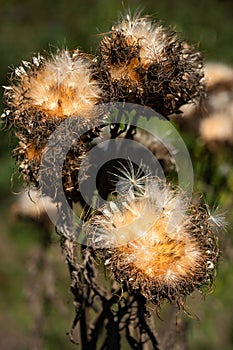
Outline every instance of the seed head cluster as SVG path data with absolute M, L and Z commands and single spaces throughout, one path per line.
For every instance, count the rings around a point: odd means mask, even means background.
M 19 142 L 14 152 L 17 162 L 26 182 L 38 185 L 38 172 L 42 154 L 49 137 L 65 118 L 79 117 L 80 126 L 87 125 L 97 117 L 100 112 L 95 106 L 107 102 L 123 101 L 137 103 L 149 106 L 166 116 L 177 111 L 181 105 L 197 98 L 201 98 L 204 93 L 202 62 L 200 53 L 176 38 L 176 34 L 166 29 L 159 24 L 154 24 L 151 20 L 137 16 L 133 18 L 126 16 L 117 25 L 113 26 L 109 36 L 104 37 L 100 44 L 99 56 L 91 57 L 79 51 L 58 50 L 55 54 L 45 57 L 39 54 L 29 62 L 23 61 L 21 66 L 17 67 L 11 75 L 11 85 L 5 88 L 4 98 L 6 106 L 3 116 L 10 127 L 14 127 Z M 75 171 L 75 176 L 71 172 L 68 158 L 65 164 L 66 169 L 64 181 L 69 189 L 77 185 L 68 179 L 75 178 L 80 163 L 79 156 L 83 158 L 88 147 L 82 138 L 81 147 L 76 144 L 70 154 L 72 164 Z M 88 141 L 99 134 L 95 129 L 89 136 Z
M 106 127 L 103 103 L 126 102 L 148 106 L 166 116 L 178 112 L 182 104 L 201 99 L 205 92 L 201 54 L 192 47 L 178 39 L 175 33 L 145 18 L 125 16 L 101 42 L 97 57 L 91 57 L 79 51 L 58 50 L 55 54 L 44 57 L 39 54 L 15 69 L 11 77 L 11 85 L 5 88 L 4 99 L 6 106 L 3 116 L 7 126 L 14 129 L 18 144 L 14 151 L 14 156 L 26 182 L 39 188 L 39 172 L 45 174 L 46 194 L 58 203 L 61 193 L 57 193 L 56 161 L 63 162 L 62 177 L 63 190 L 71 203 L 80 200 L 79 181 L 80 165 L 90 149 L 99 141 L 102 129 Z M 117 171 L 116 200 L 108 203 L 85 224 L 88 241 L 97 257 L 101 259 L 114 278 L 131 293 L 139 292 L 149 300 L 158 305 L 165 299 L 176 302 L 181 306 L 186 296 L 196 289 L 201 290 L 206 286 L 211 286 L 214 276 L 219 253 L 217 241 L 213 227 L 220 220 L 213 220 L 204 208 L 190 205 L 183 191 L 174 188 L 150 174 L 145 167 L 136 171 L 130 162 L 121 164 L 122 172 Z M 63 160 L 63 150 L 67 138 L 73 136 L 71 147 Z M 41 168 L 41 161 L 48 148 L 49 141 L 50 152 Z M 167 160 L 169 156 L 160 150 L 162 160 Z M 51 138 L 59 127 L 60 132 L 55 139 Z M 127 138 L 133 138 L 133 130 L 131 135 L 127 130 Z M 113 132 L 109 131 L 113 139 Z

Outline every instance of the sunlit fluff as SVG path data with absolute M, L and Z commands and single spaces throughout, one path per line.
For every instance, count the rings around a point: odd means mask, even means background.
M 78 52 L 72 53 L 64 50 L 47 59 L 40 56 L 37 65 L 24 62 L 24 66 L 17 68 L 15 73 L 18 79 L 15 85 L 12 86 L 12 104 L 23 110 L 34 108 L 52 117 L 68 117 L 73 116 L 92 117 L 91 113 L 101 94 L 100 88 L 96 81 L 91 77 L 93 73 L 90 61 Z
M 145 65 L 150 64 L 155 60 L 157 55 L 158 59 L 168 44 L 176 40 L 176 37 L 165 29 L 161 25 L 157 25 L 153 24 L 149 18 L 143 18 L 135 16 L 135 19 L 128 14 L 121 22 L 119 25 L 113 27 L 113 30 L 117 31 L 126 36 L 129 44 L 134 45 L 140 45 L 140 57 L 141 63 Z
M 139 238 L 150 238 L 152 246 L 159 238 L 161 233 L 160 230 L 165 231 L 169 238 L 179 240 L 181 233 L 186 235 L 186 230 L 184 229 L 188 222 L 182 219 L 185 214 L 187 206 L 186 200 L 183 193 L 173 190 L 167 185 L 159 179 L 148 176 L 143 182 L 144 176 L 136 180 L 140 185 L 135 192 L 132 190 L 125 192 L 121 192 L 118 198 L 115 202 L 109 202 L 102 210 L 105 219 L 101 216 L 96 216 L 94 222 L 96 225 L 96 231 L 93 237 L 95 244 L 100 244 L 102 248 L 108 248 L 114 246 L 127 245 Z M 125 178 L 125 186 L 130 185 L 130 179 Z
M 151 171 L 145 166 L 144 166 L 142 162 L 141 162 L 140 166 L 135 168 L 133 164 L 129 159 L 124 165 L 122 162 L 119 162 L 119 166 L 114 167 L 117 170 L 111 172 L 111 173 L 114 177 L 114 183 L 116 184 L 117 192 L 122 194 L 130 192 L 135 192 L 137 195 L 144 194 L 145 190 L 145 186 L 147 181 L 150 177 L 151 175 Z
M 206 204 L 208 215 L 209 215 L 208 220 L 213 229 L 217 231 L 219 230 L 224 231 L 226 231 L 228 224 L 226 220 L 226 214 L 225 212 L 221 212 L 219 208 L 218 207 L 212 208 L 211 208 L 207 205 Z

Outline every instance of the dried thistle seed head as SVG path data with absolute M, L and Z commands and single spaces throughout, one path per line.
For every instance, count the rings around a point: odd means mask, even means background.
M 33 58 L 31 63 L 24 61 L 22 66 L 15 69 L 12 79 L 13 83 L 10 87 L 6 88 L 5 95 L 6 103 L 13 119 L 28 118 L 32 115 L 40 114 L 45 118 L 62 118 L 76 116 L 91 118 L 94 106 L 100 101 L 102 92 L 99 85 L 93 78 L 94 71 L 90 59 L 77 51 L 71 53 L 65 50 L 60 50 L 55 55 L 46 59 L 39 55 L 37 58 Z
M 217 239 L 211 229 L 208 213 L 204 209 L 193 206 L 186 210 L 187 203 L 184 195 L 180 190 L 173 191 L 170 186 L 163 183 L 155 177 L 147 181 L 147 187 L 144 196 L 136 197 L 131 194 L 126 194 L 116 203 L 111 203 L 102 209 L 102 214 L 93 217 L 87 229 L 88 235 L 95 252 L 104 262 L 105 266 L 110 270 L 114 278 L 132 293 L 139 292 L 155 304 L 159 304 L 165 299 L 182 305 L 186 296 L 196 289 L 201 291 L 212 284 L 215 273 L 215 269 L 219 254 Z
M 108 70 L 108 83 L 105 82 L 105 87 L 110 93 L 110 98 L 118 100 L 125 100 L 129 102 L 141 103 L 149 106 L 164 115 L 168 115 L 178 111 L 180 106 L 190 101 L 195 100 L 203 96 L 204 92 L 204 85 L 202 63 L 201 55 L 190 46 L 177 39 L 176 34 L 162 27 L 161 25 L 152 23 L 149 19 L 137 17 L 133 18 L 127 16 L 117 25 L 112 27 L 111 36 L 103 39 L 101 43 L 101 70 Z
M 49 139 L 65 119 L 67 123 L 67 129 L 63 130 L 63 142 L 57 139 L 59 149 L 63 147 L 70 135 L 74 135 L 74 141 L 79 137 L 79 141 L 72 145 L 68 157 L 63 156 L 64 165 L 62 177 L 64 184 L 65 191 L 69 189 L 69 193 L 77 189 L 77 171 L 80 163 L 80 159 L 86 151 L 87 145 L 83 146 L 99 134 L 99 130 L 93 126 L 93 118 L 101 118 L 99 107 L 94 108 L 101 98 L 102 91 L 94 78 L 94 63 L 78 51 L 71 53 L 65 50 L 60 50 L 55 55 L 45 59 L 41 56 L 33 57 L 31 62 L 23 62 L 22 66 L 15 69 L 12 79 L 12 85 L 5 88 L 5 99 L 6 107 L 3 115 L 7 125 L 15 128 L 16 136 L 19 140 L 19 144 L 14 151 L 14 155 L 26 182 L 32 183 L 38 186 L 38 174 L 40 167 L 41 155 Z M 51 158 L 48 163 L 52 166 L 56 158 Z

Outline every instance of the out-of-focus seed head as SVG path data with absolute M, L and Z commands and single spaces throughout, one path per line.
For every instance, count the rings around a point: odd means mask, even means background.
M 161 114 L 168 115 L 178 111 L 180 107 L 185 103 L 198 99 L 204 95 L 204 79 L 202 59 L 200 53 L 195 51 L 195 49 L 183 42 L 177 39 L 176 34 L 164 28 L 161 25 L 152 23 L 148 18 L 134 17 L 127 16 L 117 25 L 112 27 L 111 36 L 102 38 L 101 47 L 101 66 L 102 70 L 108 73 L 102 75 L 105 84 L 105 88 L 110 94 L 110 99 L 144 104 L 153 108 Z
M 187 207 L 185 195 L 181 190 L 175 190 L 157 178 L 149 178 L 145 184 L 144 195 L 136 196 L 131 192 L 120 195 L 115 203 L 111 202 L 102 209 L 100 214 L 94 215 L 87 227 L 87 231 L 90 243 L 93 247 L 96 254 L 103 260 L 105 265 L 120 284 L 130 292 L 140 292 L 149 300 L 158 305 L 165 299 L 182 306 L 186 296 L 190 294 L 196 289 L 201 291 L 206 287 L 211 287 L 219 254 L 217 239 L 212 230 L 208 213 L 204 209 L 193 206 Z

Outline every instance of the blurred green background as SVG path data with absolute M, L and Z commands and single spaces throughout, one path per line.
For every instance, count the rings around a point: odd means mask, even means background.
M 159 19 L 167 26 L 173 26 L 189 43 L 197 43 L 206 60 L 222 61 L 233 65 L 233 0 L 164 0 L 124 1 L 88 0 L 84 1 L 76 0 L 0 0 L 0 75 L 1 85 L 7 85 L 11 67 L 18 66 L 23 59 L 29 59 L 35 53 L 60 47 L 66 47 L 70 49 L 81 48 L 85 51 L 94 53 L 101 38 L 100 34 L 108 32 L 112 24 L 117 21 L 120 13 L 125 13 L 129 8 L 132 13 L 138 9 Z M 0 348 L 9 350 L 34 349 L 76 349 L 77 347 L 69 342 L 66 333 L 69 329 L 74 315 L 71 297 L 68 292 L 69 284 L 69 276 L 59 248 L 59 241 L 54 232 L 51 237 L 51 243 L 48 248 L 43 239 L 40 227 L 31 222 L 15 220 L 11 208 L 17 197 L 12 192 L 18 189 L 18 175 L 14 176 L 14 185 L 12 189 L 12 175 L 17 171 L 11 156 L 11 151 L 14 146 L 14 138 L 6 131 L 2 129 L 0 145 L 1 170 L 0 175 L 0 232 Z M 220 237 L 223 254 L 213 292 L 205 301 L 199 298 L 189 301 L 195 312 L 193 318 L 188 318 L 188 335 L 189 349 L 208 350 L 233 349 L 233 270 L 232 266 L 233 256 L 231 227 L 233 222 L 232 205 L 233 181 L 232 146 L 221 146 L 215 154 L 211 154 L 196 136 L 183 134 L 184 139 L 187 143 L 192 157 L 195 173 L 195 188 L 197 192 L 204 190 L 207 202 L 211 204 L 220 204 L 222 211 L 226 211 L 229 230 Z M 224 166 L 228 167 L 227 174 L 218 170 Z M 43 286 L 48 282 L 50 290 Z M 38 344 L 34 341 L 38 335 Z M 46 250 L 46 257 L 41 253 Z

